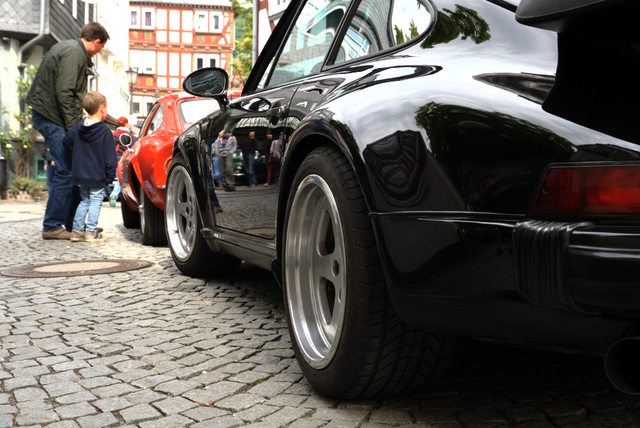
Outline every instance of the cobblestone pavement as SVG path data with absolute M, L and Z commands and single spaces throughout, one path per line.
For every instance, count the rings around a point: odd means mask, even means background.
M 290 346 L 280 289 L 269 273 L 244 263 L 235 275 L 206 281 L 184 277 L 174 268 L 168 249 L 141 246 L 138 231 L 123 229 L 119 208 L 103 205 L 100 223 L 109 239 L 101 243 L 73 243 L 69 241 L 43 241 L 40 237 L 43 204 L 0 202 L 0 271 L 18 265 L 87 260 L 132 259 L 151 261 L 153 265 L 145 269 L 101 275 L 34 279 L 0 276 L 0 426 L 63 427 L 92 427 L 125 426 L 146 428 L 161 427 L 354 427 L 375 428 L 398 427 L 636 427 L 640 426 L 640 398 L 615 392 L 605 379 L 600 359 L 520 349 L 470 341 L 463 342 L 447 376 L 421 396 L 378 400 L 336 401 L 316 395 L 301 375 Z

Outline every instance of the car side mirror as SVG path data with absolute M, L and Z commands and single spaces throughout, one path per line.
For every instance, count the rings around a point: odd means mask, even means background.
M 128 147 L 132 144 L 132 140 L 131 136 L 127 133 L 123 133 L 125 134 L 121 134 L 119 138 L 119 143 L 124 146 L 127 147 Z
M 183 89 L 190 94 L 197 96 L 204 97 L 219 98 L 221 97 L 226 98 L 226 94 L 229 82 L 228 75 L 225 70 L 218 68 L 211 67 L 197 70 L 188 75 L 183 82 Z

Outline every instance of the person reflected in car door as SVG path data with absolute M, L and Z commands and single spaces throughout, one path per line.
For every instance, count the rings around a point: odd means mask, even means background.
M 249 183 L 250 187 L 255 187 L 257 184 L 255 173 L 255 153 L 258 148 L 258 141 L 255 137 L 255 131 L 250 131 L 248 137 L 248 138 L 244 140 L 241 147 L 243 158 L 243 164 L 245 173 L 249 178 Z
M 231 135 L 231 131 L 227 130 L 221 133 L 214 143 L 215 151 L 218 155 L 219 159 L 219 165 L 221 174 L 222 184 L 225 191 L 235 191 L 235 182 L 233 174 L 233 154 L 237 148 L 237 143 L 235 137 Z

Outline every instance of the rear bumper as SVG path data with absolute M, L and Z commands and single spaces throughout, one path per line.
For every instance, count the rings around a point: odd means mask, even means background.
M 530 221 L 516 224 L 513 231 L 514 267 L 516 288 L 519 294 L 534 305 L 566 310 L 630 317 L 640 317 L 640 227 L 598 226 L 587 223 L 566 223 Z
M 638 322 L 640 318 L 640 273 L 640 246 L 640 227 L 599 226 L 588 223 L 569 223 L 530 221 L 508 218 L 498 220 L 471 216 L 428 217 L 415 215 L 374 217 L 388 289 L 396 311 L 406 323 L 426 330 L 603 355 L 614 342 L 630 335 L 638 335 Z

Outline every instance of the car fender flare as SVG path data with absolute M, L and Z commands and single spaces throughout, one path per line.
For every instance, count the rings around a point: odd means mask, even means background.
M 211 228 L 215 227 L 215 220 L 212 212 L 206 209 L 208 202 L 206 193 L 204 190 L 203 178 L 200 173 L 200 169 L 197 166 L 201 160 L 200 157 L 201 155 L 197 148 L 197 144 L 185 144 L 185 140 L 194 141 L 198 141 L 200 137 L 198 127 L 191 127 L 178 137 L 173 147 L 173 158 L 180 157 L 184 160 L 185 166 L 193 182 L 195 190 L 198 209 L 204 228 Z
M 303 159 L 315 148 L 327 144 L 334 145 L 342 152 L 355 172 L 357 180 L 360 185 L 365 197 L 365 201 L 370 211 L 372 199 L 370 188 L 363 159 L 358 155 L 361 151 L 347 123 L 337 128 L 334 123 L 326 119 L 333 116 L 320 110 L 305 117 L 290 137 L 289 141 L 282 158 L 281 180 L 280 189 L 277 205 L 277 227 L 276 234 L 278 238 L 276 243 L 278 261 L 282 256 L 282 239 L 284 231 L 284 222 L 288 197 L 297 170 Z M 280 270 L 273 265 L 272 269 L 280 281 Z

